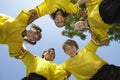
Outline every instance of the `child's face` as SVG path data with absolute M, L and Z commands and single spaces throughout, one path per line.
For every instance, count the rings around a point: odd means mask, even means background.
M 54 50 L 50 49 L 52 50 L 48 50 L 42 55 L 44 55 L 44 59 L 49 61 L 53 61 L 54 59 L 55 54 Z
M 56 15 L 55 20 L 54 20 L 57 27 L 63 27 L 65 23 L 65 18 L 61 15 Z
M 88 29 L 88 25 L 86 21 L 79 21 L 75 23 L 75 29 L 78 30 L 83 31 L 87 29 Z
M 38 33 L 37 30 L 32 29 L 27 31 L 27 35 L 26 35 L 28 39 L 28 40 L 33 41 L 38 41 L 40 36 L 42 36 L 41 33 Z
M 65 53 L 70 56 L 72 57 L 76 55 L 77 49 L 75 46 L 66 45 L 65 49 Z

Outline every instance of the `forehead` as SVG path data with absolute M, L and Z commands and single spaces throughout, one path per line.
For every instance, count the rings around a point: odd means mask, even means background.
M 51 53 L 55 54 L 55 51 L 51 49 L 47 50 L 42 54 L 48 54 L 46 53 L 53 52 Z
M 65 45 L 65 49 L 68 49 L 73 47 L 73 45 Z

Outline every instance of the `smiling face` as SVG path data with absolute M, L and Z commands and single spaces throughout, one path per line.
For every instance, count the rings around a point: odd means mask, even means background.
M 53 61 L 55 57 L 55 52 L 53 48 L 48 49 L 50 50 L 45 51 L 42 55 L 44 59 L 49 61 Z
M 65 19 L 62 15 L 58 15 L 54 18 L 56 19 L 54 20 L 57 27 L 59 27 L 59 28 L 64 26 L 65 24 Z
M 54 21 L 57 27 L 61 28 L 62 27 L 65 25 L 65 19 L 63 15 L 63 12 L 61 10 L 57 10 L 56 14 L 55 15 Z
M 75 23 L 75 29 L 77 30 L 84 31 L 88 29 L 89 27 L 88 28 L 88 23 L 85 21 L 79 21 Z
M 76 55 L 77 53 L 77 51 L 79 47 L 76 42 L 76 41 L 69 39 L 65 41 L 63 45 L 63 49 L 66 54 L 72 57 Z
M 33 41 L 38 41 L 42 35 L 41 36 L 41 32 L 36 31 L 38 30 L 32 29 L 27 31 L 26 32 L 26 38 L 27 36 L 28 40 Z
M 70 56 L 72 57 L 76 55 L 77 49 L 75 46 L 66 45 L 64 51 L 65 49 L 65 53 Z

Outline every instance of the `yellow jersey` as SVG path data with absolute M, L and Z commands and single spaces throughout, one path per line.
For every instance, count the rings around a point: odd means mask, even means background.
M 65 70 L 64 70 L 59 66 L 53 62 L 49 61 L 46 60 L 34 55 L 27 51 L 26 51 L 22 57 L 21 59 L 25 65 L 26 67 L 26 75 L 27 77 L 30 73 L 34 72 L 45 77 L 46 78 L 48 79 L 46 80 L 64 80 L 64 78 L 67 78 Z
M 70 3 L 70 0 L 52 0 L 54 1 L 48 0 L 44 0 L 44 2 L 43 2 L 37 6 L 36 5 L 35 9 L 39 17 L 44 16 L 44 15 L 53 13 L 58 9 L 62 9 L 64 12 L 69 13 L 73 13 L 78 14 L 79 12 L 79 5 L 75 4 L 74 5 L 71 1 Z
M 64 62 L 65 63 L 61 64 L 61 67 L 67 71 L 68 71 L 74 76 L 75 76 L 77 80 L 90 80 L 91 77 L 105 64 L 107 64 L 107 63 L 95 54 L 97 48 L 98 48 L 97 44 L 98 45 L 94 40 L 90 40 L 90 41 L 85 47 L 78 51 L 78 55 L 77 53 L 74 57 L 72 57 Z
M 15 19 L 9 16 L 2 14 L 0 14 L 0 44 L 8 44 L 9 52 L 11 57 L 19 55 L 18 52 L 19 54 L 22 45 L 24 41 L 24 38 L 22 36 L 22 32 L 26 29 L 27 23 L 31 15 L 31 13 L 30 13 L 26 10 L 22 10 L 22 11 Z
M 91 31 L 97 35 L 100 40 L 101 41 L 106 39 L 110 39 L 108 37 L 107 29 L 108 29 L 114 25 L 105 23 L 104 22 L 101 17 L 99 13 L 99 6 L 102 0 L 91 0 L 91 2 L 86 4 L 87 11 L 88 15 L 88 20 L 90 27 Z

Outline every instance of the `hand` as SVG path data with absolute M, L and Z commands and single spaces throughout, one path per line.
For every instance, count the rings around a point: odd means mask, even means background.
M 107 40 L 104 40 L 99 42 L 99 46 L 108 46 L 109 44 L 109 40 L 105 39 Z
M 18 53 L 20 54 L 14 57 L 17 59 L 21 59 L 23 56 L 26 50 L 25 45 L 24 47 L 24 43 L 23 46 L 22 45 L 20 52 Z
M 98 38 L 96 34 L 92 32 L 91 33 L 91 38 L 95 40 L 97 43 L 98 39 Z
M 84 11 L 80 9 L 79 10 L 79 16 L 80 14 L 85 21 L 87 18 L 87 13 Z
M 29 11 L 32 15 L 29 20 L 28 23 L 28 25 L 32 23 L 32 22 L 38 18 L 37 12 L 33 9 L 29 10 Z

